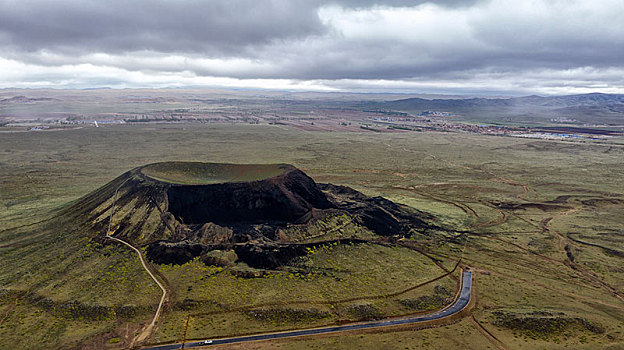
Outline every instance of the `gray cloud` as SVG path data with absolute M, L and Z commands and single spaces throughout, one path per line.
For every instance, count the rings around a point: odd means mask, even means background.
M 4 34 L 3 43 L 17 50 L 34 51 L 43 49 L 71 52 L 121 52 L 143 50 L 162 52 L 186 52 L 216 55 L 223 54 L 235 54 L 248 45 L 262 45 L 270 41 L 319 34 L 323 29 L 315 13 L 316 7 L 304 0 L 259 1 L 245 0 L 211 1 L 178 0 L 174 1 L 128 1 L 122 0 L 100 1 L 95 0 L 75 1 L 51 1 L 0 2 L 0 32 Z
M 374 6 L 399 7 L 411 7 L 430 2 L 430 0 L 337 0 L 333 1 L 330 0 L 326 1 L 317 1 L 316 4 L 333 4 L 345 7 L 356 8 L 366 8 Z M 482 0 L 436 0 L 434 4 L 445 7 L 469 7 L 475 4 L 484 1 Z
M 271 1 L 241 0 L 215 1 L 182 0 L 168 1 L 164 0 L 138 1 L 112 0 L 108 1 L 88 0 L 76 1 L 61 0 L 57 1 L 40 1 L 0 2 L 0 41 L 18 51 L 57 50 L 75 53 L 89 51 L 120 52 L 143 50 L 151 50 L 161 52 L 178 52 L 199 53 L 212 56 L 245 54 L 249 46 L 260 46 L 276 40 L 282 40 L 321 34 L 326 30 L 321 24 L 316 11 L 320 6 L 333 4 L 350 8 L 367 8 L 373 6 L 414 6 L 428 1 L 388 0 L 340 0 L 332 1 L 310 0 L 275 0 Z M 436 3 L 446 6 L 466 6 L 474 1 L 447 0 Z
M 182 0 L 102 1 L 93 0 L 21 1 L 0 0 L 0 58 L 19 64 L 54 68 L 57 72 L 49 78 L 59 80 L 68 65 L 90 65 L 84 71 L 97 77 L 112 72 L 132 72 L 141 77 L 182 74 L 200 77 L 222 77 L 236 79 L 290 79 L 296 81 L 322 81 L 324 86 L 352 86 L 354 80 L 392 80 L 408 82 L 405 86 L 416 86 L 414 82 L 439 81 L 473 84 L 475 79 L 493 79 L 500 73 L 512 84 L 514 74 L 518 75 L 517 88 L 536 82 L 525 77 L 536 72 L 553 72 L 544 86 L 560 85 L 579 80 L 574 73 L 594 71 L 588 81 L 598 81 L 611 88 L 623 89 L 621 78 L 609 73 L 624 70 L 624 4 L 620 0 L 582 1 L 540 0 L 525 2 L 507 0 L 441 1 L 373 0 L 239 0 L 217 1 Z M 0 68 L 0 79 L 25 79 L 26 74 L 3 77 Z M 35 78 L 45 79 L 45 69 L 41 69 Z M 123 81 L 125 77 L 111 77 L 105 81 Z M 83 80 L 91 82 L 96 78 L 91 76 Z

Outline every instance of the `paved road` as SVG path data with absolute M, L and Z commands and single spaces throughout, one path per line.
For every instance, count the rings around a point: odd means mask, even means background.
M 445 317 L 455 314 L 461 311 L 469 304 L 471 297 L 471 271 L 463 270 L 462 283 L 460 295 L 453 304 L 439 311 L 430 314 L 406 318 L 394 319 L 338 326 L 274 333 L 219 339 L 213 339 L 211 344 L 205 344 L 201 341 L 188 342 L 184 344 L 184 348 L 192 348 L 206 346 L 237 343 L 253 341 L 277 339 L 301 336 L 322 334 L 336 332 L 403 325 L 412 324 L 439 319 Z M 172 344 L 145 348 L 142 350 L 168 350 L 181 349 L 183 344 Z

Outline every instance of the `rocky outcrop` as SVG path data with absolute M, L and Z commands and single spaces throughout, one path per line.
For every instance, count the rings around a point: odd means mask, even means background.
M 426 222 L 433 219 L 430 215 L 407 206 L 395 203 L 382 197 L 368 197 L 357 191 L 345 186 L 338 186 L 330 184 L 319 184 L 319 187 L 326 193 L 328 198 L 334 207 L 343 210 L 356 217 L 361 224 L 377 234 L 384 236 L 391 236 L 395 235 L 404 236 L 410 235 L 410 229 L 417 228 L 423 229 L 431 226 Z
M 167 189 L 168 209 L 179 221 L 185 224 L 202 224 L 211 222 L 221 225 L 247 223 L 295 223 L 307 221 L 305 216 L 313 209 L 326 209 L 332 206 L 323 193 L 318 188 L 313 180 L 295 167 L 287 169 L 283 174 L 268 179 L 249 182 L 241 182 L 201 185 L 172 185 Z

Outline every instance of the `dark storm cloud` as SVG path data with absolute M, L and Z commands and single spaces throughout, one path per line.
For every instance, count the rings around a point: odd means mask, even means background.
M 163 52 L 199 52 L 212 55 L 233 54 L 249 45 L 261 45 L 273 40 L 292 38 L 320 33 L 323 29 L 315 13 L 316 7 L 306 0 L 280 1 L 231 0 L 225 1 L 197 1 L 187 0 L 165 1 L 89 0 L 73 1 L 62 0 L 58 1 L 0 1 L 0 40 L 18 50 L 33 51 L 44 49 L 77 52 L 118 52 L 144 50 Z
M 164 0 L 140 1 L 114 0 L 107 1 L 89 0 L 59 0 L 55 1 L 0 1 L 0 43 L 18 52 L 46 50 L 74 53 L 97 52 L 112 53 L 145 50 L 160 52 L 175 52 L 198 53 L 212 57 L 221 55 L 246 56 L 255 54 L 250 48 L 261 46 L 273 41 L 293 39 L 322 34 L 328 29 L 322 25 L 317 14 L 318 8 L 325 5 L 336 5 L 348 8 L 365 8 L 373 6 L 414 6 L 428 1 L 388 0 L 336 0 L 332 1 L 312 0 L 281 0 L 269 1 L 247 0 L 208 1 L 188 0 L 168 1 Z M 468 6 L 476 1 L 447 0 L 435 2 L 443 6 Z
M 535 75 L 550 76 L 547 86 L 573 81 L 619 86 L 624 65 L 624 3 L 620 0 L 540 0 L 524 1 L 502 0 L 445 0 L 441 1 L 407 0 L 155 0 L 122 1 L 70 0 L 0 0 L 0 57 L 15 66 L 41 67 L 35 78 L 31 75 L 23 79 L 44 79 L 47 67 L 58 71 L 49 79 L 62 80 L 58 77 L 71 71 L 70 67 L 80 65 L 85 72 L 97 76 L 120 74 L 110 79 L 124 81 L 124 72 L 134 73 L 136 79 L 171 77 L 176 75 L 241 79 L 288 79 L 300 81 L 324 80 L 350 80 L 334 86 L 349 86 L 351 79 L 407 81 L 411 82 L 442 81 L 471 84 L 477 79 L 494 79 L 518 77 L 517 85 L 533 84 Z M 17 79 L 10 69 L 0 67 L 0 79 Z M 579 79 L 579 74 L 587 75 L 587 80 Z

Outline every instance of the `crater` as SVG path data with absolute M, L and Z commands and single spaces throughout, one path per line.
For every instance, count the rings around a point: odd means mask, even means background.
M 292 165 L 284 164 L 238 164 L 216 163 L 188 162 L 181 162 L 163 162 L 150 164 L 141 168 L 141 172 L 151 178 L 165 183 L 189 185 L 201 185 L 240 182 L 246 182 L 264 180 L 284 174 L 295 169 Z
M 201 163 L 159 163 L 142 168 L 142 172 L 153 178 L 167 178 L 172 185 L 166 191 L 169 211 L 183 224 L 200 225 L 210 222 L 218 224 L 255 224 L 268 223 L 279 224 L 308 222 L 312 209 L 325 209 L 333 207 L 312 179 L 293 166 L 284 164 L 270 165 L 248 165 Z

